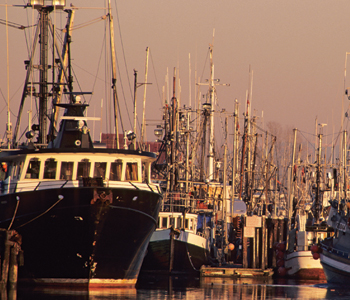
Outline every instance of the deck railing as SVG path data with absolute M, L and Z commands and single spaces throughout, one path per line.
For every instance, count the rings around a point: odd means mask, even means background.
M 222 202 L 220 199 L 204 198 L 194 197 L 196 196 L 189 193 L 178 192 L 177 191 L 173 192 L 164 192 L 161 210 L 163 211 L 176 212 L 182 212 L 186 209 L 189 212 L 193 212 L 199 210 L 213 210 L 215 204 L 218 205 L 218 202 Z

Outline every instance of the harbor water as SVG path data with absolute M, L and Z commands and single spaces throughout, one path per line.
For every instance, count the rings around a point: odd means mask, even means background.
M 53 299 L 58 300 L 62 299 L 79 300 L 85 300 L 136 299 L 249 299 L 254 300 L 263 299 L 263 300 L 274 299 L 350 299 L 350 286 L 346 287 L 342 286 L 331 286 L 323 281 L 300 281 L 281 279 L 263 279 L 243 278 L 239 279 L 217 278 L 205 278 L 181 276 L 169 276 L 157 277 L 154 276 L 150 277 L 141 277 L 138 282 L 135 288 L 103 289 L 86 291 L 82 290 L 72 289 L 40 288 L 23 288 L 19 287 L 17 291 L 12 291 L 2 292 L 1 296 L 1 300 L 28 300 L 34 299 L 39 300 L 43 299 L 48 300 Z

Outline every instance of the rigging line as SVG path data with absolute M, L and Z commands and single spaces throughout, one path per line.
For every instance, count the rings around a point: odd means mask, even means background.
M 0 19 L 0 24 L 10 27 L 15 28 L 21 30 L 35 26 L 37 25 L 35 24 L 36 25 L 24 26 L 23 25 L 8 21 L 6 23 L 6 20 Z
M 79 68 L 83 70 L 94 77 L 95 78 L 92 87 L 92 91 L 93 93 L 97 80 L 98 79 L 99 79 L 104 82 L 106 81 L 98 77 L 99 69 L 100 69 L 101 61 L 103 56 L 104 42 L 105 44 L 106 35 L 104 35 L 104 40 L 103 38 L 102 45 L 100 55 L 98 62 L 96 73 L 96 75 L 92 75 L 94 74 L 88 72 L 88 71 L 83 69 L 79 67 Z M 92 98 L 92 94 L 90 97 L 90 100 L 87 102 L 90 104 Z M 101 119 L 101 123 L 102 125 L 102 121 Z
M 128 70 L 124 48 L 121 32 L 121 28 L 120 27 L 118 11 L 116 2 L 115 1 L 116 10 L 117 20 L 119 31 L 120 40 L 121 44 L 124 62 L 124 63 L 126 70 L 126 75 L 129 87 L 130 95 L 131 95 L 131 99 L 133 99 L 133 96 L 131 87 L 130 80 L 127 70 Z M 122 89 L 122 93 L 128 118 L 129 120 L 130 127 L 133 128 L 133 124 L 131 120 L 129 111 L 124 90 L 124 86 L 122 81 L 122 77 L 120 72 L 120 68 L 116 68 L 118 69 L 119 80 L 121 89 Z M 117 100 L 118 104 L 118 107 L 120 119 L 120 122 L 122 126 L 123 131 L 124 133 L 124 127 L 121 114 L 120 107 L 119 99 Z M 116 52 L 115 57 L 117 65 L 118 67 L 119 65 L 118 59 L 118 55 Z M 129 102 L 132 103 L 132 101 Z
M 204 64 L 201 77 L 199 78 L 203 78 L 204 74 L 204 73 L 208 59 L 210 51 L 210 48 L 208 48 L 207 54 Z
M 115 1 L 115 9 L 116 13 L 117 21 L 119 32 L 121 46 L 123 54 L 125 67 L 126 71 L 128 70 L 125 53 L 123 42 L 122 34 L 121 32 L 121 28 L 119 20 L 119 16 L 118 11 L 117 4 L 116 0 Z M 131 99 L 133 99 L 133 94 L 131 85 L 129 76 L 128 74 L 130 73 L 126 72 L 127 73 L 127 77 L 129 86 L 129 88 Z
M 72 27 L 71 31 L 76 30 L 92 25 L 101 21 L 103 21 L 107 19 L 107 15 L 104 15 L 100 17 L 86 22 L 84 23 L 78 24 Z M 65 28 L 61 28 L 63 29 L 59 29 L 59 31 L 63 32 L 67 29 Z
M 154 61 L 153 60 L 152 51 L 150 51 L 151 60 L 154 74 L 155 76 L 157 89 L 160 103 L 160 107 L 162 107 L 162 99 L 159 86 L 157 76 L 155 69 Z

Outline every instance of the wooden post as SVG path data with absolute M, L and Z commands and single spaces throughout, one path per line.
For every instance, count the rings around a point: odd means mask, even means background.
M 2 263 L 1 282 L 3 286 L 6 286 L 8 281 L 9 260 L 10 258 L 10 244 L 9 240 L 10 236 L 10 231 L 6 231 L 5 235 L 4 246 L 4 255 Z
M 11 248 L 10 253 L 9 274 L 9 288 L 11 289 L 15 289 L 17 288 L 18 270 L 17 256 L 19 251 L 18 246 L 15 242 L 14 244 Z
M 278 240 L 277 234 L 278 230 L 278 219 L 272 219 L 273 228 L 273 232 L 272 247 Z M 272 254 L 272 266 L 274 269 L 277 265 L 276 264 L 276 254 L 275 256 L 273 252 Z
M 253 258 L 252 263 L 252 267 L 257 269 L 260 263 L 259 253 L 260 245 L 259 240 L 260 242 L 260 228 L 255 228 L 254 246 Z
M 248 252 L 247 245 L 248 247 L 247 239 L 249 238 L 245 237 L 245 232 L 244 234 L 246 223 L 246 218 L 248 217 L 244 217 L 243 231 L 242 244 L 243 259 L 242 264 L 243 268 L 248 268 Z
M 266 225 L 266 217 L 264 216 L 262 216 L 262 229 L 261 227 L 262 237 L 261 254 L 261 269 L 263 269 L 263 271 L 266 267 L 266 260 L 267 246 L 267 242 Z

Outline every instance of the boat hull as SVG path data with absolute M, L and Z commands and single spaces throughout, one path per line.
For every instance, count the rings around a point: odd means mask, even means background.
M 337 284 L 348 284 L 350 279 L 350 258 L 339 255 L 340 252 L 334 251 L 328 251 L 324 249 L 320 255 L 320 258 L 328 283 Z
M 103 287 L 135 285 L 150 237 L 155 229 L 161 195 L 155 192 L 135 189 L 94 187 L 78 187 L 75 188 L 50 189 L 11 194 L 1 196 L 0 223 L 1 227 L 7 229 L 13 217 L 12 229 L 16 230 L 22 237 L 22 248 L 24 255 L 24 266 L 19 268 L 19 281 L 53 285 L 77 285 Z M 17 204 L 18 208 L 13 218 Z
M 290 277 L 299 279 L 322 280 L 326 279 L 320 260 L 315 260 L 312 255 L 311 251 L 297 251 L 290 253 L 286 254 L 285 265 L 287 272 L 287 276 Z
M 172 229 L 156 230 L 152 236 L 149 244 L 147 253 L 142 267 L 142 271 L 180 272 L 198 272 L 201 266 L 209 263 L 209 248 L 207 239 L 203 237 L 190 232 L 188 232 L 181 230 L 178 234 L 174 233 L 173 246 L 174 244 L 173 257 L 173 267 L 170 271 L 170 264 L 171 234 Z

